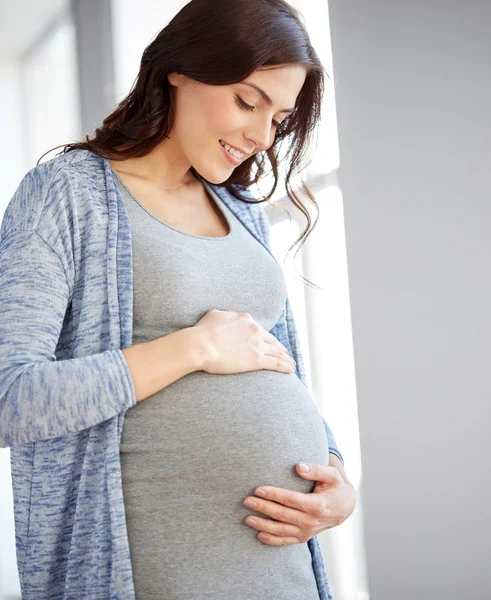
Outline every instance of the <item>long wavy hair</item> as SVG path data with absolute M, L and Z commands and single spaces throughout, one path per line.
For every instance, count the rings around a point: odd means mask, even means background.
M 318 207 L 315 198 L 302 180 L 300 189 L 317 209 L 317 215 L 312 228 L 309 211 L 292 188 L 291 179 L 312 161 L 308 154 L 321 114 L 321 107 L 327 73 L 312 45 L 301 14 L 285 0 L 191 0 L 157 35 L 143 52 L 137 77 L 129 93 L 103 121 L 92 137 L 85 135 L 85 141 L 61 145 L 65 147 L 58 155 L 77 149 L 85 149 L 112 160 L 120 160 L 144 156 L 166 139 L 173 126 L 175 111 L 175 89 L 168 83 L 167 74 L 177 72 L 199 82 L 211 85 L 229 85 L 242 81 L 259 68 L 277 68 L 282 65 L 300 65 L 306 69 L 307 75 L 292 113 L 285 119 L 277 130 L 273 144 L 266 151 L 255 154 L 237 166 L 223 186 L 238 200 L 251 203 L 269 202 L 278 185 L 278 162 L 287 161 L 285 188 L 290 199 L 307 218 L 307 227 L 289 249 L 287 255 L 299 242 L 303 243 L 314 228 L 318 219 Z M 267 195 L 259 200 L 253 200 L 240 193 L 258 182 L 272 171 L 274 178 L 273 186 Z M 279 161 L 280 151 L 286 141 L 286 151 Z M 192 174 L 196 177 L 196 171 L 191 167 Z

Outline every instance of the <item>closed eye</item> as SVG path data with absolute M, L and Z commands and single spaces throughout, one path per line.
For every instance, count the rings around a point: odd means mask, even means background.
M 237 105 L 244 110 L 254 112 L 255 108 L 249 105 L 242 100 L 239 96 L 235 95 L 235 100 Z M 277 121 L 273 120 L 272 122 L 275 127 L 277 128 L 281 127 L 282 124 L 278 123 Z

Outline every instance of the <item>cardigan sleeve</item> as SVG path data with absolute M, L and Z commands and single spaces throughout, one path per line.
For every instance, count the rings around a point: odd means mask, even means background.
M 120 348 L 73 359 L 56 360 L 55 352 L 70 298 L 67 279 L 60 257 L 35 229 L 10 231 L 0 242 L 0 448 L 51 438 L 79 431 L 106 421 L 136 404 L 134 384 L 125 358 Z

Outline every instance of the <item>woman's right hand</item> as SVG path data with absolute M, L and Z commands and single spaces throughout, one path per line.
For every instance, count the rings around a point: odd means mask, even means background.
M 193 327 L 199 336 L 205 350 L 205 357 L 202 363 L 201 370 L 214 374 L 232 374 L 264 369 L 290 373 L 295 372 L 295 361 L 291 358 L 286 349 L 272 334 L 268 332 L 247 312 L 238 313 L 233 311 L 224 311 L 212 309 L 203 316 Z

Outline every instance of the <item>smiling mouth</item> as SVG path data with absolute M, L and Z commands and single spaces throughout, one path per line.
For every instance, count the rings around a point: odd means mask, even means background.
M 240 158 L 237 159 L 239 160 L 243 160 L 247 158 L 248 158 L 249 155 L 248 154 L 237 149 L 229 144 L 223 140 L 219 140 L 219 143 L 226 149 L 224 145 L 225 144 L 227 144 L 231 148 L 240 152 L 243 156 Z M 228 150 L 227 151 L 228 153 Z
M 225 154 L 228 161 L 236 166 L 240 165 L 245 158 L 247 157 L 245 155 L 241 158 L 239 158 L 230 153 L 223 145 L 221 141 L 219 139 L 219 143 L 222 149 L 222 152 Z

